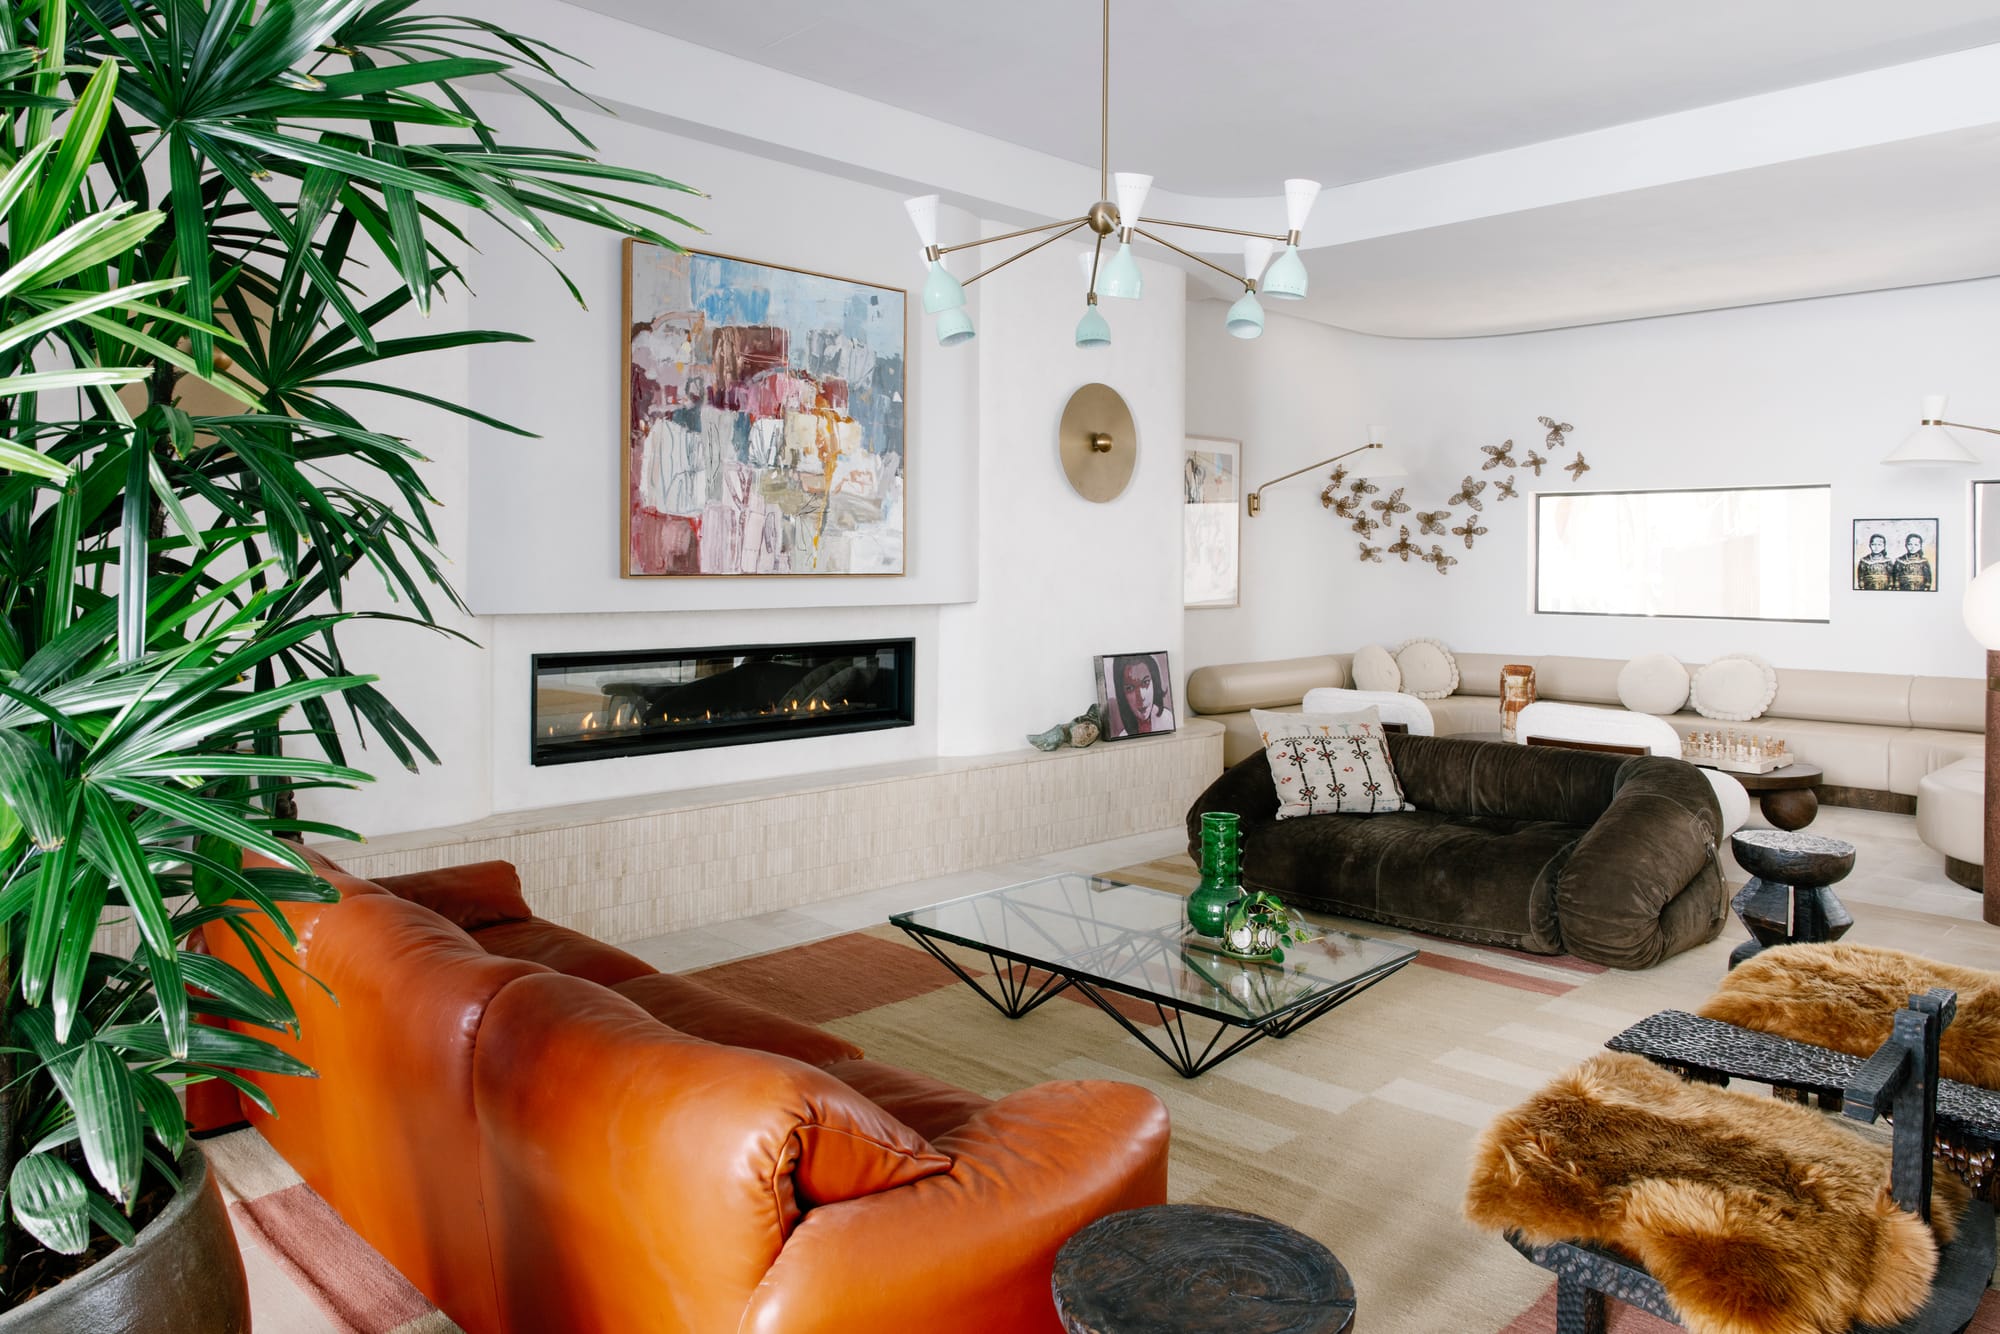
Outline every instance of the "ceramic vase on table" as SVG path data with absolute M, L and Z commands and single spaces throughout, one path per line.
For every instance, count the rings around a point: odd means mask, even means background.
M 1218 938 L 1224 935 L 1229 906 L 1242 894 L 1240 871 L 1239 816 L 1232 812 L 1208 812 L 1202 816 L 1201 839 L 1200 885 L 1188 898 L 1187 913 L 1191 926 L 1201 935 Z
M 1500 687 L 1502 734 L 1507 742 L 1515 742 L 1517 717 L 1521 710 L 1536 699 L 1535 671 L 1532 665 L 1508 664 L 1501 669 Z

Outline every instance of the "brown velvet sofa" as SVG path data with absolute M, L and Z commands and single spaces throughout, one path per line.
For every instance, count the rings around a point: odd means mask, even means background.
M 370 882 L 319 863 L 341 902 L 283 908 L 299 932 L 298 963 L 337 998 L 287 973 L 303 1031 L 285 1046 L 317 1070 L 317 1079 L 251 1076 L 275 1105 L 271 1116 L 223 1084 L 197 1086 L 189 1102 L 198 1129 L 248 1118 L 346 1221 L 469 1334 L 546 1334 L 550 1331 L 803 1332 L 1058 1331 L 1049 1281 L 1056 1249 L 1099 1215 L 1164 1201 L 1169 1121 L 1160 1100 L 1142 1088 L 1111 1082 L 1046 1083 L 994 1100 L 868 1058 L 850 1042 L 737 999 L 531 915 L 512 867 L 501 861 Z M 242 967 L 245 961 L 233 933 L 208 927 L 208 947 Z
M 1209 811 L 1233 811 L 1241 817 L 1243 882 L 1302 908 L 1396 925 L 1447 937 L 1544 954 L 1562 953 L 1620 968 L 1643 968 L 1716 937 L 1724 920 L 1727 892 L 1715 854 L 1722 817 L 1711 788 L 1696 768 L 1679 760 L 1409 735 L 1387 737 L 1396 775 L 1413 810 L 1372 815 L 1318 815 L 1278 820 L 1275 785 L 1262 750 L 1232 766 L 1199 798 L 1187 815 L 1191 855 L 1199 857 L 1200 816 Z

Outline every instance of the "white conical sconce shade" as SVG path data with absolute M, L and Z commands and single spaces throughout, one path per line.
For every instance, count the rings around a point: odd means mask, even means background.
M 931 261 L 923 290 L 923 303 L 927 313 L 936 314 L 946 310 L 959 308 L 965 305 L 966 299 L 962 284 L 945 269 L 941 261 Z
M 1311 209 L 1322 188 L 1317 181 L 1295 178 L 1286 180 L 1285 187 L 1287 222 L 1287 232 L 1292 233 L 1302 232 Z
M 1097 288 L 1099 295 L 1124 299 L 1137 299 L 1141 297 L 1143 284 L 1141 272 L 1129 242 L 1121 242 L 1104 267 Z
M 1130 230 L 1138 224 L 1153 180 L 1153 176 L 1135 173 L 1116 173 L 1113 178 L 1115 202 L 1120 215 L 1120 225 L 1128 239 Z
M 934 194 L 905 200 L 904 206 L 924 248 L 928 250 L 937 244 L 940 197 Z
M 1882 462 L 1889 464 L 1971 464 L 1979 461 L 1978 455 L 1968 448 L 1942 424 L 1948 400 L 1945 396 L 1928 396 L 1924 399 L 1920 423 Z
M 1270 240 L 1259 237 L 1246 239 L 1244 246 L 1244 275 L 1247 280 L 1254 283 L 1261 277 L 1266 266 L 1270 260 L 1274 246 Z

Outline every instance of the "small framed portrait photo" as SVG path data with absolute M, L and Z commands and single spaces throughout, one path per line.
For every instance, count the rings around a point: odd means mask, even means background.
M 1175 732 L 1177 725 L 1169 654 L 1161 651 L 1098 656 L 1094 659 L 1097 700 L 1104 723 L 1103 738 L 1113 740 Z
M 1939 523 L 1938 519 L 1857 519 L 1853 521 L 1853 588 L 1860 591 L 1929 592 L 1938 591 Z

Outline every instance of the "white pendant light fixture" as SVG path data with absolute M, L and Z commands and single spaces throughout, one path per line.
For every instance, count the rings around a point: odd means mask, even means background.
M 1944 421 L 1948 399 L 1941 394 L 1924 398 L 1920 422 L 1882 462 L 1890 464 L 1967 464 L 1979 462 L 1979 457 L 1946 428 L 1952 428 L 2000 434 L 2000 429 Z
M 1103 0 L 1102 75 L 1100 89 L 1100 198 L 1081 216 L 948 246 L 937 244 L 938 196 L 907 200 L 905 207 L 918 234 L 928 268 L 924 290 L 925 310 L 938 316 L 938 340 L 946 347 L 973 337 L 971 322 L 963 310 L 966 286 L 1056 240 L 1087 227 L 1096 235 L 1100 260 L 1077 332 L 1078 346 L 1103 346 L 1109 342 L 1109 326 L 1097 308 L 1097 296 L 1136 300 L 1141 296 L 1142 278 L 1132 245 L 1135 238 L 1150 241 L 1245 284 L 1245 295 L 1230 307 L 1227 323 L 1231 334 L 1252 339 L 1263 331 L 1264 314 L 1256 298 L 1258 278 L 1274 244 L 1286 247 L 1270 275 L 1268 295 L 1292 300 L 1305 297 L 1309 280 L 1296 248 L 1309 211 L 1321 188 L 1317 182 L 1299 179 L 1285 181 L 1287 231 L 1282 234 L 1246 233 L 1236 229 L 1142 217 L 1141 213 L 1153 177 L 1135 173 L 1118 173 L 1114 203 L 1108 155 L 1110 44 L 1110 0 Z M 1265 243 L 1264 255 L 1253 273 L 1240 280 L 1227 269 L 1148 230 L 1140 224 L 1230 235 L 1246 235 Z M 1040 237 L 1018 252 L 961 281 L 944 269 L 943 258 L 956 251 L 1031 236 Z M 1106 259 L 1102 253 L 1104 239 L 1116 237 L 1116 247 Z

